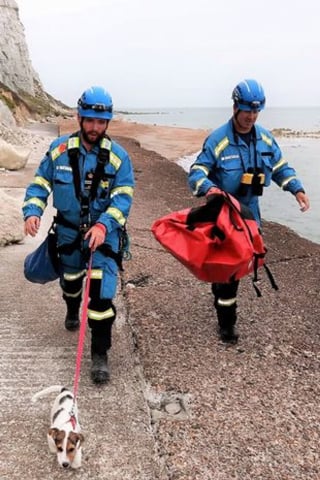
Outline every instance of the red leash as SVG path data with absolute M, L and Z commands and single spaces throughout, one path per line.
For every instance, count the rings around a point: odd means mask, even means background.
M 90 283 L 91 279 L 92 261 L 92 252 L 91 252 L 89 261 L 88 265 L 83 303 L 81 315 L 81 320 L 79 334 L 77 352 L 75 373 L 74 380 L 74 389 L 73 394 L 75 399 L 77 395 L 79 381 L 80 375 L 81 363 L 83 351 L 86 330 L 87 322 L 87 316 L 89 299 Z

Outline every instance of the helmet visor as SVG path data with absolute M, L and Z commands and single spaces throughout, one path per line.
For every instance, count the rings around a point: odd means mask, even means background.
M 106 105 L 102 103 L 88 104 L 81 101 L 80 100 L 79 105 L 83 110 L 92 110 L 96 112 L 107 112 L 112 113 L 112 105 Z
M 251 111 L 252 110 L 257 110 L 259 111 L 264 108 L 265 103 L 265 99 L 261 100 L 263 101 L 258 100 L 248 101 L 242 99 L 238 102 L 240 109 L 241 107 L 242 106 L 249 107 Z

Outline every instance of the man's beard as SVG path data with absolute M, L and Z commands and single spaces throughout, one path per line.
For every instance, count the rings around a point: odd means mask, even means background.
M 98 135 L 96 131 L 93 130 L 88 132 L 85 132 L 84 129 L 81 129 L 81 134 L 85 142 L 91 145 L 97 144 L 103 138 L 105 134 L 105 130 L 102 134 Z M 90 133 L 91 134 L 93 133 L 97 134 L 96 138 L 93 140 L 89 138 Z

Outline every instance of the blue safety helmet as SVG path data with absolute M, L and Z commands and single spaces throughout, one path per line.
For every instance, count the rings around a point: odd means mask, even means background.
M 234 89 L 232 93 L 232 97 L 234 104 L 239 110 L 248 111 L 260 111 L 264 109 L 265 105 L 265 96 L 264 91 L 260 83 L 255 80 L 251 79 L 245 79 L 238 84 Z
M 111 120 L 113 116 L 113 108 L 112 99 L 109 93 L 102 87 L 96 86 L 92 86 L 92 87 L 84 91 L 78 101 L 78 113 L 80 117 L 91 118 L 95 118 L 107 120 Z

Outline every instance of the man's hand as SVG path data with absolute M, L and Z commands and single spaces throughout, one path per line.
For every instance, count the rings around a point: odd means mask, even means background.
M 33 237 L 37 234 L 39 229 L 41 220 L 39 217 L 35 216 L 29 216 L 25 221 L 24 227 L 24 231 L 25 235 L 29 235 Z
M 89 248 L 93 251 L 95 251 L 98 247 L 104 243 L 107 231 L 106 227 L 101 223 L 97 223 L 90 228 L 86 234 L 84 238 L 86 241 L 89 237 Z
M 308 197 L 304 192 L 300 191 L 301 192 L 296 193 L 295 197 L 298 203 L 299 203 L 300 209 L 303 212 L 307 211 L 310 207 L 310 202 Z

